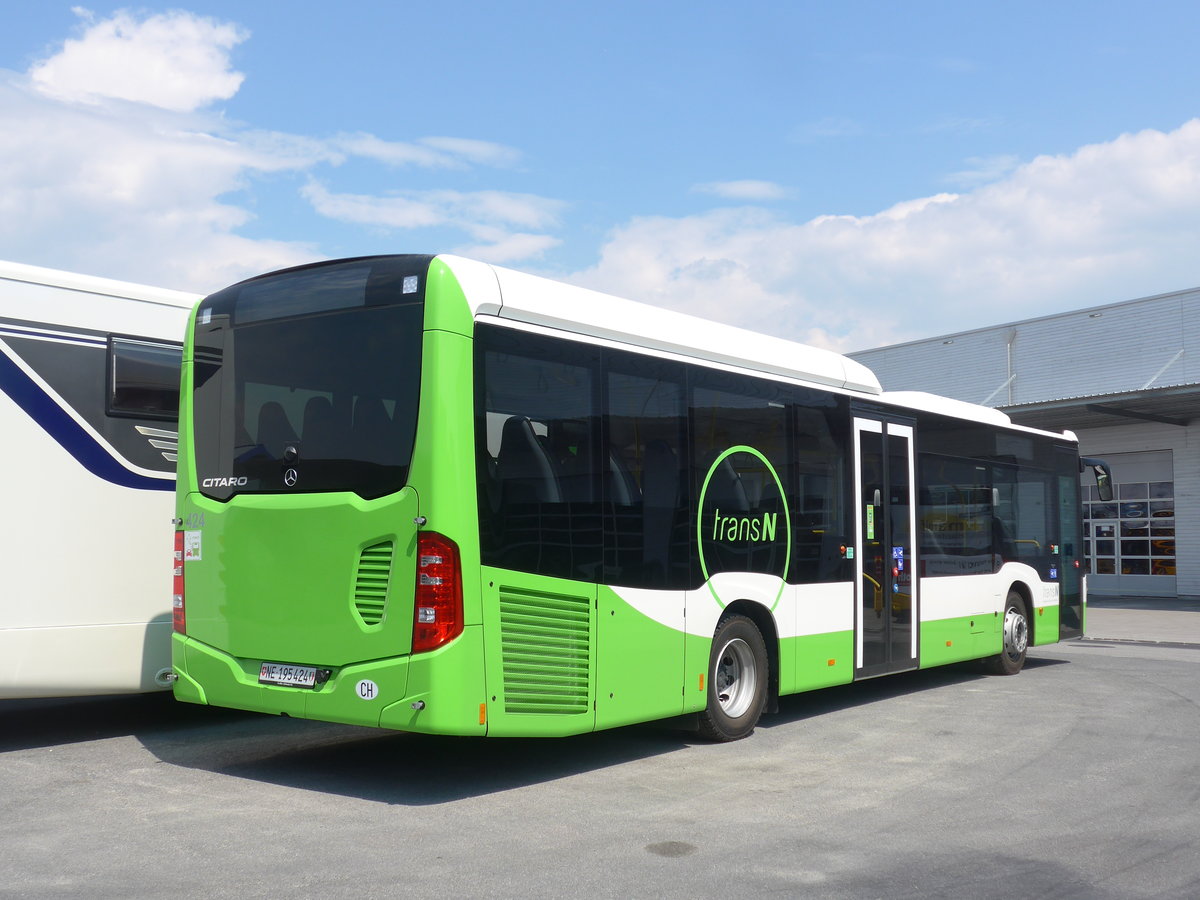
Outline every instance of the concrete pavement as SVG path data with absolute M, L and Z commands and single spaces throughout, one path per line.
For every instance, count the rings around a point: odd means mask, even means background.
M 1128 597 L 1105 595 L 1089 595 L 1086 626 L 1086 639 L 1101 641 L 1126 641 L 1171 644 L 1188 644 L 1200 647 L 1200 597 Z

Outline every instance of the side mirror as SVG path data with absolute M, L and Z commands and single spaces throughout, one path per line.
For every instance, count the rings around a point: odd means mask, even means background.
M 1105 502 L 1112 501 L 1114 495 L 1111 471 L 1106 463 L 1100 459 L 1080 457 L 1081 472 L 1085 467 L 1091 467 L 1095 479 L 1099 498 Z

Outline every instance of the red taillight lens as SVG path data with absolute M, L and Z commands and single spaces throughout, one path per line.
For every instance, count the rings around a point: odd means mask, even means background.
M 173 593 L 172 597 L 173 627 L 174 631 L 182 634 L 186 634 L 186 621 L 184 591 L 184 532 L 176 530 L 174 544 Z
M 463 631 L 463 611 L 460 557 L 456 543 L 435 532 L 421 532 L 418 537 L 414 622 L 412 649 L 414 653 L 432 650 L 448 642 Z

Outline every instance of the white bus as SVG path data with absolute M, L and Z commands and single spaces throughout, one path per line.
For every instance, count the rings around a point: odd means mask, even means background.
M 164 561 L 170 554 L 181 343 L 188 314 L 199 297 L 185 293 L 0 261 L 0 640 L 0 699 L 140 692 L 168 686 L 171 616 Z

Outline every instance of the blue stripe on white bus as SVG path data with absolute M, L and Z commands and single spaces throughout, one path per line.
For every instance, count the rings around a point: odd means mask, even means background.
M 39 386 L 5 353 L 0 350 L 0 390 L 9 397 L 83 466 L 94 475 L 119 486 L 148 490 L 174 491 L 174 480 L 169 475 L 162 478 L 153 478 L 131 471 L 123 466 L 90 434 Z
M 15 338 L 42 340 L 88 346 L 107 347 L 106 339 L 75 333 L 59 332 L 13 325 L 0 325 L 0 336 Z

